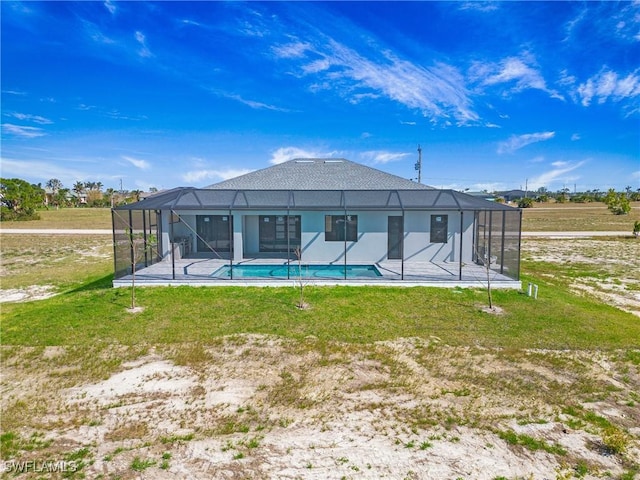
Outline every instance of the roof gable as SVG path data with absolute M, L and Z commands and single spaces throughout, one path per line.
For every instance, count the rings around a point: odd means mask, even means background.
M 208 186 L 207 189 L 276 190 L 423 190 L 432 188 L 425 185 L 344 159 L 295 159 Z

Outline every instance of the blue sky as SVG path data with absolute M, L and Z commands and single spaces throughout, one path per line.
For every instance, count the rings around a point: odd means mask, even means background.
M 35 183 L 58 177 L 69 188 L 76 181 L 100 181 L 108 188 L 140 189 L 206 185 L 295 157 L 343 157 L 407 178 L 414 178 L 418 143 L 423 149 L 423 183 L 438 187 L 489 191 L 522 187 L 578 190 L 640 188 L 640 2 L 156 2 L 1 2 L 2 177 L 19 177 Z

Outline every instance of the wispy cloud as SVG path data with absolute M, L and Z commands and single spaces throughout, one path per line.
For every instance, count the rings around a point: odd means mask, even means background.
M 271 164 L 278 164 L 298 158 L 329 158 L 335 155 L 337 152 L 324 152 L 313 150 L 307 150 L 296 147 L 288 146 L 290 147 L 283 147 L 279 148 L 273 152 L 270 161 Z
M 53 123 L 52 121 L 46 118 L 41 116 L 21 113 L 13 112 L 9 113 L 6 113 L 3 115 L 15 118 L 19 120 L 26 121 L 31 121 L 31 122 L 44 125 Z
M 466 124 L 476 122 L 478 118 L 468 94 L 463 77 L 456 68 L 446 64 L 437 62 L 427 67 L 414 64 L 387 50 L 366 54 L 349 47 L 331 38 L 322 38 L 314 43 L 296 41 L 276 47 L 274 51 L 279 58 L 300 62 L 297 67 L 302 77 L 309 76 L 314 80 L 310 87 L 314 92 L 331 88 L 352 103 L 358 103 L 369 99 L 386 98 L 399 103 L 409 108 L 418 110 L 434 121 L 448 121 L 452 119 L 459 124 Z
M 272 50 L 277 57 L 282 58 L 300 58 L 304 57 L 307 50 L 311 50 L 311 46 L 309 43 L 296 41 L 296 42 L 276 46 L 272 47 Z
M 501 154 L 508 153 L 512 153 L 530 144 L 548 140 L 555 136 L 555 132 L 543 132 L 519 135 L 514 135 L 504 142 L 499 143 L 497 153 Z
M 517 57 L 508 57 L 499 62 L 474 62 L 468 72 L 470 80 L 484 87 L 489 87 L 501 84 L 512 84 L 511 92 L 515 93 L 529 89 L 534 89 L 543 91 L 547 93 L 552 97 L 564 100 L 564 98 L 559 92 L 548 88 L 545 79 L 536 64 L 535 60 L 531 54 L 526 52 Z
M 459 10 L 470 10 L 476 12 L 492 12 L 496 11 L 499 7 L 499 3 L 491 1 L 466 1 L 464 2 L 460 2 Z
M 366 160 L 373 162 L 375 164 L 385 164 L 391 162 L 400 160 L 405 157 L 411 155 L 408 153 L 403 153 L 384 151 L 367 151 L 361 153 L 361 157 Z
M 246 169 L 227 169 L 223 170 L 209 169 L 201 169 L 203 170 L 198 170 L 186 172 L 181 176 L 184 181 L 190 183 L 194 183 L 201 182 L 205 180 L 218 180 L 222 181 L 252 172 L 254 170 Z
M 570 162 L 558 161 L 551 164 L 551 169 L 529 180 L 529 188 L 534 190 L 543 187 L 548 187 L 555 182 L 562 181 L 571 181 L 579 177 L 573 176 L 570 178 L 564 177 L 569 173 L 583 166 L 587 161 L 581 161 L 572 163 Z
M 117 9 L 115 4 L 110 0 L 106 0 L 103 4 L 105 7 L 112 15 L 115 14 L 115 13 Z
M 152 56 L 151 52 L 147 46 L 146 42 L 146 38 L 144 34 L 139 31 L 135 31 L 135 38 L 140 46 L 138 53 L 139 57 L 147 58 Z
M 151 164 L 147 161 L 142 159 L 138 159 L 128 156 L 122 156 L 121 158 L 137 168 L 143 170 L 147 170 L 151 168 Z
M 2 128 L 3 132 L 9 135 L 26 138 L 34 138 L 44 136 L 47 134 L 40 128 L 28 126 L 21 126 L 8 123 L 3 123 Z
M 275 111 L 286 112 L 290 112 L 290 110 L 272 105 L 256 101 L 250 100 L 245 99 L 239 95 L 235 94 L 222 94 L 227 98 L 237 101 L 254 109 L 263 109 Z
M 402 125 L 406 125 L 413 126 L 417 125 L 417 122 L 413 121 L 400 121 L 401 126 Z
M 3 88 L 2 93 L 5 94 L 20 96 L 25 96 L 27 95 L 26 92 L 14 90 L 4 90 Z
M 638 75 L 639 69 L 632 72 L 625 76 L 621 76 L 617 73 L 609 69 L 603 69 L 603 70 L 579 85 L 576 90 L 583 106 L 589 106 L 594 99 L 600 104 L 602 104 L 608 101 L 617 102 L 627 99 L 632 99 L 640 96 L 640 78 Z
M 571 137 L 571 141 L 577 141 L 581 139 L 581 135 L 577 133 L 573 133 Z

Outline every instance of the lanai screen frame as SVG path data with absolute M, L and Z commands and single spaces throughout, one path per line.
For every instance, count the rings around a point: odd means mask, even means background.
M 146 252 L 143 263 L 137 258 L 139 266 L 148 266 L 163 260 L 159 252 L 164 251 L 161 244 L 162 232 L 161 218 L 162 212 L 167 211 L 191 229 L 176 211 L 209 210 L 226 211 L 231 218 L 235 212 L 260 210 L 282 211 L 288 218 L 292 213 L 306 211 L 343 211 L 346 219 L 350 211 L 401 211 L 404 225 L 406 211 L 460 212 L 459 280 L 462 280 L 463 227 L 465 214 L 473 214 L 472 256 L 475 263 L 482 263 L 484 258 L 496 260 L 490 264 L 491 269 L 516 281 L 520 280 L 520 261 L 522 210 L 450 190 L 233 190 L 199 189 L 187 187 L 169 190 L 132 204 L 120 206 L 112 209 L 114 248 L 114 270 L 116 280 L 130 274 L 135 257 L 130 240 L 135 236 L 142 237 Z M 175 280 L 175 246 L 172 221 L 169 225 L 169 252 L 172 264 L 172 279 Z M 233 281 L 233 231 L 229 221 L 230 235 L 229 255 L 230 277 Z M 347 279 L 347 242 L 345 234 L 344 249 L 344 278 Z M 404 280 L 405 253 L 403 248 L 401 263 L 401 280 Z M 287 265 L 292 261 L 288 235 Z M 153 235 L 157 235 L 157 245 L 150 245 L 148 239 L 154 240 Z

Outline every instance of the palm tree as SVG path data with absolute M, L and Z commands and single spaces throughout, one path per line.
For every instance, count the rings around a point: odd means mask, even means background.
M 47 181 L 46 186 L 47 188 L 51 189 L 52 193 L 50 194 L 52 202 L 56 207 L 57 210 L 59 204 L 58 199 L 58 194 L 63 187 L 62 182 L 58 179 L 54 178 Z
M 78 181 L 76 181 L 72 189 L 76 195 L 76 207 L 79 203 L 81 194 L 85 192 L 85 186 L 82 182 Z
M 112 188 L 107 188 L 106 191 L 106 195 L 109 199 L 109 202 L 111 206 L 112 209 L 114 205 L 114 199 L 113 197 L 115 193 L 115 190 Z

